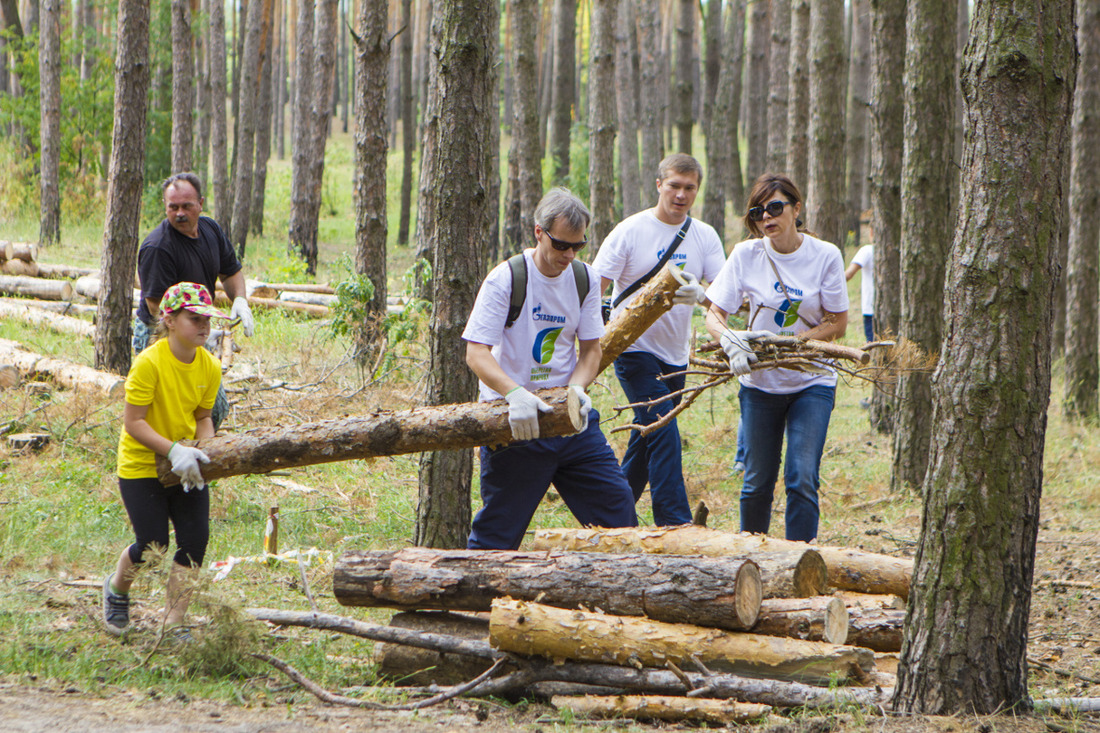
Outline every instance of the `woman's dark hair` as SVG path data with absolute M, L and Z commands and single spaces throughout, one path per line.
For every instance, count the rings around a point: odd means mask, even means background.
M 764 173 L 755 181 L 748 200 L 746 211 L 756 206 L 763 206 L 766 201 L 778 192 L 791 204 L 802 204 L 802 196 L 796 185 L 786 175 L 770 173 Z M 754 237 L 762 237 L 763 233 L 758 222 L 752 221 L 746 212 L 743 218 L 743 223 Z M 802 220 L 796 219 L 796 228 L 802 229 Z

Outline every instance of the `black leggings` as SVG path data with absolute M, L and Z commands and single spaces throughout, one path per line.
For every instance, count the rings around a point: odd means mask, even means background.
M 185 567 L 198 567 L 202 565 L 209 537 L 209 489 L 183 491 L 182 484 L 165 488 L 157 478 L 119 479 L 120 492 L 136 536 L 136 542 L 129 547 L 129 557 L 134 564 L 141 564 L 145 549 L 151 545 L 167 549 L 169 541 L 169 520 L 175 529 L 177 550 L 174 556 L 175 563 Z

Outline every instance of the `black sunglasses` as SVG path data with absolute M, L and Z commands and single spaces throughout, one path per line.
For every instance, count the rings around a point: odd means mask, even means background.
M 553 247 L 557 250 L 563 252 L 572 249 L 575 251 L 579 251 L 587 245 L 588 241 L 586 238 L 579 242 L 569 242 L 555 238 L 549 232 L 544 229 L 543 231 L 549 239 Z
M 757 206 L 749 208 L 747 212 L 749 219 L 757 222 L 762 220 L 765 212 L 774 218 L 780 216 L 783 212 L 785 206 L 792 205 L 792 202 L 784 201 L 773 201 L 764 206 Z

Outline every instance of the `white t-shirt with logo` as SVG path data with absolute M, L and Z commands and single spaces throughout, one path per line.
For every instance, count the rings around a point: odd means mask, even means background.
M 875 295 L 873 269 L 873 245 L 864 245 L 857 252 L 850 263 L 861 266 L 861 295 L 862 315 L 874 315 L 874 299 Z
M 682 226 L 662 223 L 657 217 L 654 208 L 637 213 L 620 222 L 602 243 L 592 266 L 598 275 L 613 281 L 613 300 L 624 290 L 644 276 L 655 266 Z M 649 352 L 668 365 L 687 365 L 691 330 L 691 319 L 694 305 L 675 305 L 625 350 Z M 696 219 L 691 224 L 685 237 L 668 261 L 696 276 L 702 282 L 711 282 L 721 270 L 726 257 L 718 233 L 709 225 Z M 637 291 L 616 308 L 615 312 L 625 307 L 636 295 Z
M 571 266 L 552 279 L 540 273 L 533 260 L 533 248 L 524 251 L 527 270 L 527 290 L 522 312 L 511 327 L 506 329 L 505 325 L 511 301 L 511 270 L 506 260 L 491 271 L 481 287 L 462 336 L 463 340 L 492 346 L 491 353 L 507 375 L 528 390 L 567 385 L 577 363 L 576 340 L 600 339 L 604 331 L 600 310 L 599 279 L 586 263 L 590 286 L 583 304 L 579 306 L 576 279 Z M 500 399 L 501 395 L 480 382 L 480 400 L 485 401 Z
M 770 331 L 783 335 L 797 335 L 821 323 L 824 312 L 845 313 L 849 306 L 842 253 L 835 245 L 804 234 L 802 245 L 792 254 L 777 253 L 766 238 L 743 241 L 737 244 L 719 275 L 706 291 L 710 300 L 728 313 L 734 313 L 746 298 L 749 302 L 748 329 Z M 763 369 L 740 377 L 741 384 L 775 394 L 789 394 L 817 384 L 836 385 L 836 373 L 816 374 L 786 369 Z M 789 301 L 769 260 L 774 263 L 790 297 Z

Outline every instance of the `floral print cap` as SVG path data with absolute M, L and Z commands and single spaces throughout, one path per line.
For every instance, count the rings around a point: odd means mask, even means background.
M 228 320 L 230 317 L 220 310 L 214 307 L 210 293 L 202 284 L 190 282 L 181 282 L 171 286 L 165 293 L 160 304 L 162 316 L 185 310 L 201 315 Z

